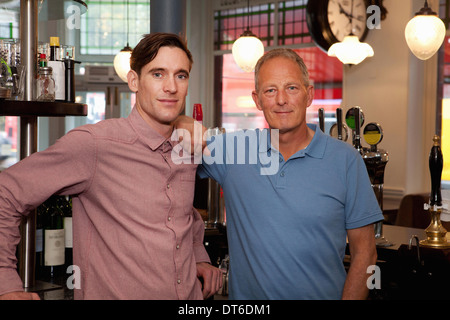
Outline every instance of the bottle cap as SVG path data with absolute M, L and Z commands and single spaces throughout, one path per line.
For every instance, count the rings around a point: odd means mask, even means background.
M 59 37 L 50 37 L 50 46 L 57 46 L 61 45 L 59 43 Z
M 44 75 L 52 75 L 52 71 L 53 71 L 52 67 L 47 67 L 47 66 L 45 67 L 39 67 L 38 73 Z

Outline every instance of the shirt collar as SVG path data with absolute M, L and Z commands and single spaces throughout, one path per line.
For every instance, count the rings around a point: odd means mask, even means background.
M 307 147 L 303 149 L 296 152 L 291 158 L 304 157 L 306 154 L 314 158 L 323 158 L 325 151 L 327 141 L 327 137 L 320 129 L 317 125 L 313 124 L 307 124 L 309 128 L 311 128 L 315 132 L 312 140 Z M 271 142 L 271 138 L 268 138 L 266 148 L 260 147 L 260 152 L 266 152 L 272 149 Z M 269 130 L 268 128 L 264 130 Z
M 160 134 L 149 125 L 142 117 L 136 107 L 133 107 L 131 112 L 128 118 L 141 140 L 143 141 L 154 151 L 163 145 L 163 149 L 166 146 L 171 148 L 175 145 L 175 141 L 171 141 L 170 138 L 167 139 Z

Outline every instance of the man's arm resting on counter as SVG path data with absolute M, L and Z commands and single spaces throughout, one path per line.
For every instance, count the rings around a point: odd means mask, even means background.
M 345 300 L 349 300 L 366 299 L 368 295 L 367 279 L 371 275 L 367 273 L 367 268 L 371 265 L 375 265 L 377 258 L 374 230 L 373 224 L 372 224 L 359 228 L 347 230 L 347 232 L 351 261 L 350 266 L 344 286 L 342 297 Z

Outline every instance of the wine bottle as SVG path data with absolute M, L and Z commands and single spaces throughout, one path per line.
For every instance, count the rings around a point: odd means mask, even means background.
M 44 262 L 43 253 L 43 222 L 45 210 L 45 207 L 41 205 L 36 210 L 36 232 L 35 237 L 36 235 L 35 245 L 36 257 L 35 278 L 40 279 L 43 273 Z
M 64 217 L 65 242 L 65 269 L 73 264 L 73 243 L 72 220 L 72 206 L 71 201 L 72 201 L 70 197 L 61 197 L 62 202 L 62 206 Z
M 63 221 L 63 213 L 57 202 L 58 196 L 52 196 L 47 200 L 45 204 L 47 208 L 45 213 L 44 234 L 44 276 L 51 279 L 60 276 L 64 275 L 65 251 L 65 235 Z

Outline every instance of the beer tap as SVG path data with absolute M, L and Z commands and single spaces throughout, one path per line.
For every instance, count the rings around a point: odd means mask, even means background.
M 424 204 L 424 208 L 429 210 L 431 217 L 431 223 L 425 230 L 428 239 L 420 241 L 420 245 L 422 246 L 434 248 L 449 248 L 450 244 L 447 240 L 446 236 L 447 230 L 442 226 L 440 218 L 443 209 L 441 193 L 441 177 L 443 166 L 443 158 L 440 146 L 440 137 L 434 134 L 433 140 L 434 142 L 429 157 L 429 167 L 431 178 L 431 191 L 429 204 Z
M 383 138 L 383 132 L 381 127 L 378 123 L 371 122 L 366 125 L 363 132 L 364 140 L 370 145 L 370 149 L 363 149 L 362 156 L 365 163 L 374 192 L 381 210 L 383 210 L 383 189 L 385 168 L 388 161 L 388 153 L 382 149 L 378 149 L 377 145 L 380 143 Z M 376 244 L 379 247 L 386 247 L 394 245 L 383 237 L 383 221 L 380 221 L 374 224 Z
M 336 111 L 336 123 L 332 125 L 329 132 L 330 136 L 331 136 L 338 139 L 338 140 L 347 141 L 348 137 L 348 131 L 347 126 L 343 123 L 342 118 L 342 108 L 337 108 Z
M 347 124 L 352 130 L 352 139 L 353 146 L 357 149 L 360 154 L 361 154 L 365 151 L 361 145 L 360 138 L 360 131 L 361 127 L 364 123 L 364 114 L 361 109 L 357 106 L 349 109 L 346 114 L 346 118 L 345 119 Z

